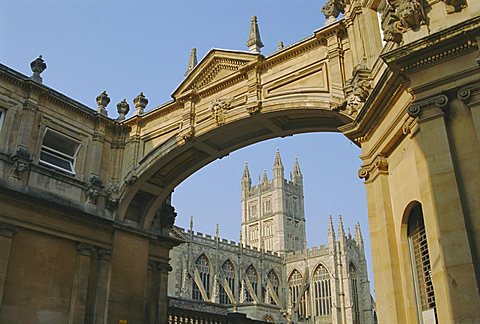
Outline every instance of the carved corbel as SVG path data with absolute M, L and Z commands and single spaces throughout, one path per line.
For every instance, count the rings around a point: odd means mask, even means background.
M 101 179 L 98 175 L 92 174 L 89 179 L 86 195 L 87 195 L 88 202 L 94 205 L 96 204 L 98 198 L 101 194 L 103 188 Z
M 107 199 L 106 203 L 106 207 L 111 210 L 115 209 L 118 205 L 120 195 L 119 190 L 119 185 L 118 181 L 112 181 L 109 185 L 105 191 L 105 192 Z
M 22 177 L 25 171 L 26 171 L 30 168 L 30 164 L 32 160 L 31 155 L 28 149 L 22 146 L 18 147 L 16 151 L 11 157 L 11 161 L 13 162 L 14 166 L 12 170 L 12 174 L 14 178 L 18 180 L 22 179 Z
M 436 96 L 435 96 L 419 101 L 418 101 L 411 105 L 407 108 L 407 112 L 409 116 L 415 118 L 421 115 L 422 111 L 426 108 L 428 107 L 435 106 L 442 109 L 443 110 L 448 104 L 448 97 L 445 95 L 441 94 Z
M 218 126 L 223 125 L 225 122 L 225 115 L 227 111 L 230 107 L 230 103 L 229 103 L 224 100 L 220 99 L 217 99 L 212 102 L 211 114 L 212 112 L 212 117 L 216 122 Z
M 260 112 L 261 110 L 261 104 L 259 103 L 255 103 L 253 104 L 247 105 L 246 109 L 249 114 L 250 115 L 252 116 L 253 115 Z
M 402 34 L 409 30 L 415 30 L 419 28 L 427 22 L 427 17 L 421 0 L 389 0 L 382 16 L 382 28 L 384 32 L 384 41 L 392 41 L 400 44 L 403 39 Z
M 364 179 L 365 181 L 372 177 L 372 175 L 380 173 L 384 173 L 388 172 L 388 162 L 387 158 L 382 155 L 378 155 L 374 160 L 373 162 L 367 165 L 361 167 L 358 172 L 358 175 L 360 179 Z
M 445 3 L 445 7 L 447 14 L 449 14 L 460 11 L 468 6 L 466 0 L 441 0 Z
M 366 101 L 372 89 L 370 78 L 370 70 L 363 64 L 358 64 L 354 69 L 352 75 L 353 75 L 351 80 L 347 81 L 347 85 L 345 88 L 347 95 L 345 102 L 340 102 L 337 106 L 333 105 L 334 109 L 345 112 L 345 113 L 353 118 L 356 117 Z

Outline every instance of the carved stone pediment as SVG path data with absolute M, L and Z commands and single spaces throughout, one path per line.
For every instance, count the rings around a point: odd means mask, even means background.
M 254 62 L 258 59 L 256 54 L 241 52 L 223 50 L 213 49 L 207 55 L 187 76 L 184 80 L 174 92 L 172 96 L 175 98 L 180 98 L 185 93 L 191 90 L 200 91 L 205 88 L 224 79 L 226 79 L 239 73 L 239 70 L 244 66 L 251 62 Z

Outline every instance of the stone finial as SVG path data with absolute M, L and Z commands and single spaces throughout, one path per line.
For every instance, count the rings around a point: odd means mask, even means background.
M 108 116 L 108 112 L 106 109 L 111 100 L 105 90 L 101 94 L 96 97 L 96 101 L 98 108 L 97 107 L 97 112 L 105 116 Z
M 187 70 L 185 73 L 185 76 L 187 76 L 195 67 L 198 63 L 197 56 L 197 50 L 196 48 L 192 48 L 191 51 L 188 65 Z
M 193 216 L 191 216 L 190 221 L 190 231 L 193 232 L 194 223 Z
M 40 56 L 30 63 L 31 71 L 32 69 L 33 74 L 30 78 L 34 81 L 40 83 L 42 83 L 43 79 L 40 75 L 47 67 L 47 66 L 42 57 L 42 55 L 40 55 Z
M 345 7 L 345 1 L 343 0 L 328 0 L 321 10 L 327 19 L 327 24 L 331 23 L 332 22 L 341 14 L 339 13 L 344 13 Z
M 252 16 L 251 21 L 249 36 L 249 38 L 246 43 L 247 47 L 248 47 L 250 52 L 258 54 L 260 50 L 264 45 L 261 41 L 261 39 L 256 16 Z
M 245 161 L 245 165 L 242 177 L 242 188 L 247 189 L 251 187 L 251 183 L 252 183 L 249 170 L 248 167 L 248 163 L 246 162 Z
M 277 147 L 274 161 L 274 167 L 277 166 L 283 167 L 283 163 L 282 162 L 280 152 L 278 148 Z
M 266 170 L 264 170 L 262 179 L 262 183 L 264 184 L 268 184 L 268 178 Z
M 129 105 L 126 100 L 127 99 L 123 99 L 120 103 L 117 104 L 117 110 L 119 115 L 117 119 L 117 121 L 120 121 L 125 120 L 125 116 L 130 110 Z
M 282 50 L 284 48 L 284 44 L 283 41 L 279 41 L 277 44 L 277 48 L 278 50 Z
M 136 110 L 135 114 L 138 115 L 142 115 L 144 112 L 144 110 L 148 103 L 148 99 L 144 96 L 143 92 L 139 92 L 141 93 L 135 97 L 133 101 Z
M 331 214 L 329 217 L 328 234 L 329 236 L 333 236 L 334 238 L 335 234 L 333 222 Z
M 339 238 L 343 238 L 345 235 L 343 223 L 342 217 L 340 214 L 339 219 L 339 227 L 338 232 L 339 234 Z
M 360 223 L 357 223 L 355 226 L 355 236 L 354 238 L 358 246 L 363 246 L 363 239 L 361 231 Z

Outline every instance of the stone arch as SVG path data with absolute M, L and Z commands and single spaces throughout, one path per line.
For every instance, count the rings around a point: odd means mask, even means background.
M 146 230 L 151 229 L 158 214 L 162 212 L 165 202 L 169 200 L 169 196 L 176 186 L 201 168 L 217 159 L 246 146 L 269 139 L 311 132 L 340 132 L 340 128 L 350 123 L 352 119 L 348 116 L 328 108 L 328 99 L 318 100 L 305 99 L 300 101 L 291 101 L 287 104 L 261 108 L 262 112 L 251 116 L 247 114 L 243 117 L 222 126 L 214 127 L 206 133 L 197 136 L 191 140 L 185 141 L 178 135 L 173 136 L 147 154 L 140 162 L 132 181 L 125 188 L 116 213 L 116 219 L 120 221 L 133 220 Z M 228 141 L 223 140 L 228 137 Z

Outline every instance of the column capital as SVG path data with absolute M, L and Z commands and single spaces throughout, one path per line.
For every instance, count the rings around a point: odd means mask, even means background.
M 460 88 L 457 92 L 457 98 L 459 99 L 469 106 L 471 106 L 467 104 L 471 102 L 472 97 L 480 93 L 480 83 L 476 83 L 474 84 L 470 84 Z
M 4 223 L 0 223 L 0 236 L 3 236 L 8 238 L 12 238 L 18 231 L 18 227 L 16 226 Z
M 76 248 L 79 255 L 82 255 L 91 256 L 95 254 L 95 247 L 91 245 L 83 243 L 78 243 Z
M 422 117 L 428 108 L 439 108 L 443 111 L 447 107 L 448 103 L 448 97 L 444 94 L 439 94 L 415 102 L 407 108 L 407 112 L 409 116 L 414 117 Z
M 384 174 L 388 173 L 388 161 L 386 157 L 380 154 L 376 156 L 376 157 L 372 162 L 363 166 L 359 169 L 358 174 L 359 178 L 364 179 L 366 180 L 364 181 L 370 180 L 374 178 L 379 174 L 383 173 Z
M 100 248 L 99 250 L 98 248 L 97 254 L 100 260 L 104 260 L 109 261 L 111 258 L 111 251 L 106 249 Z

